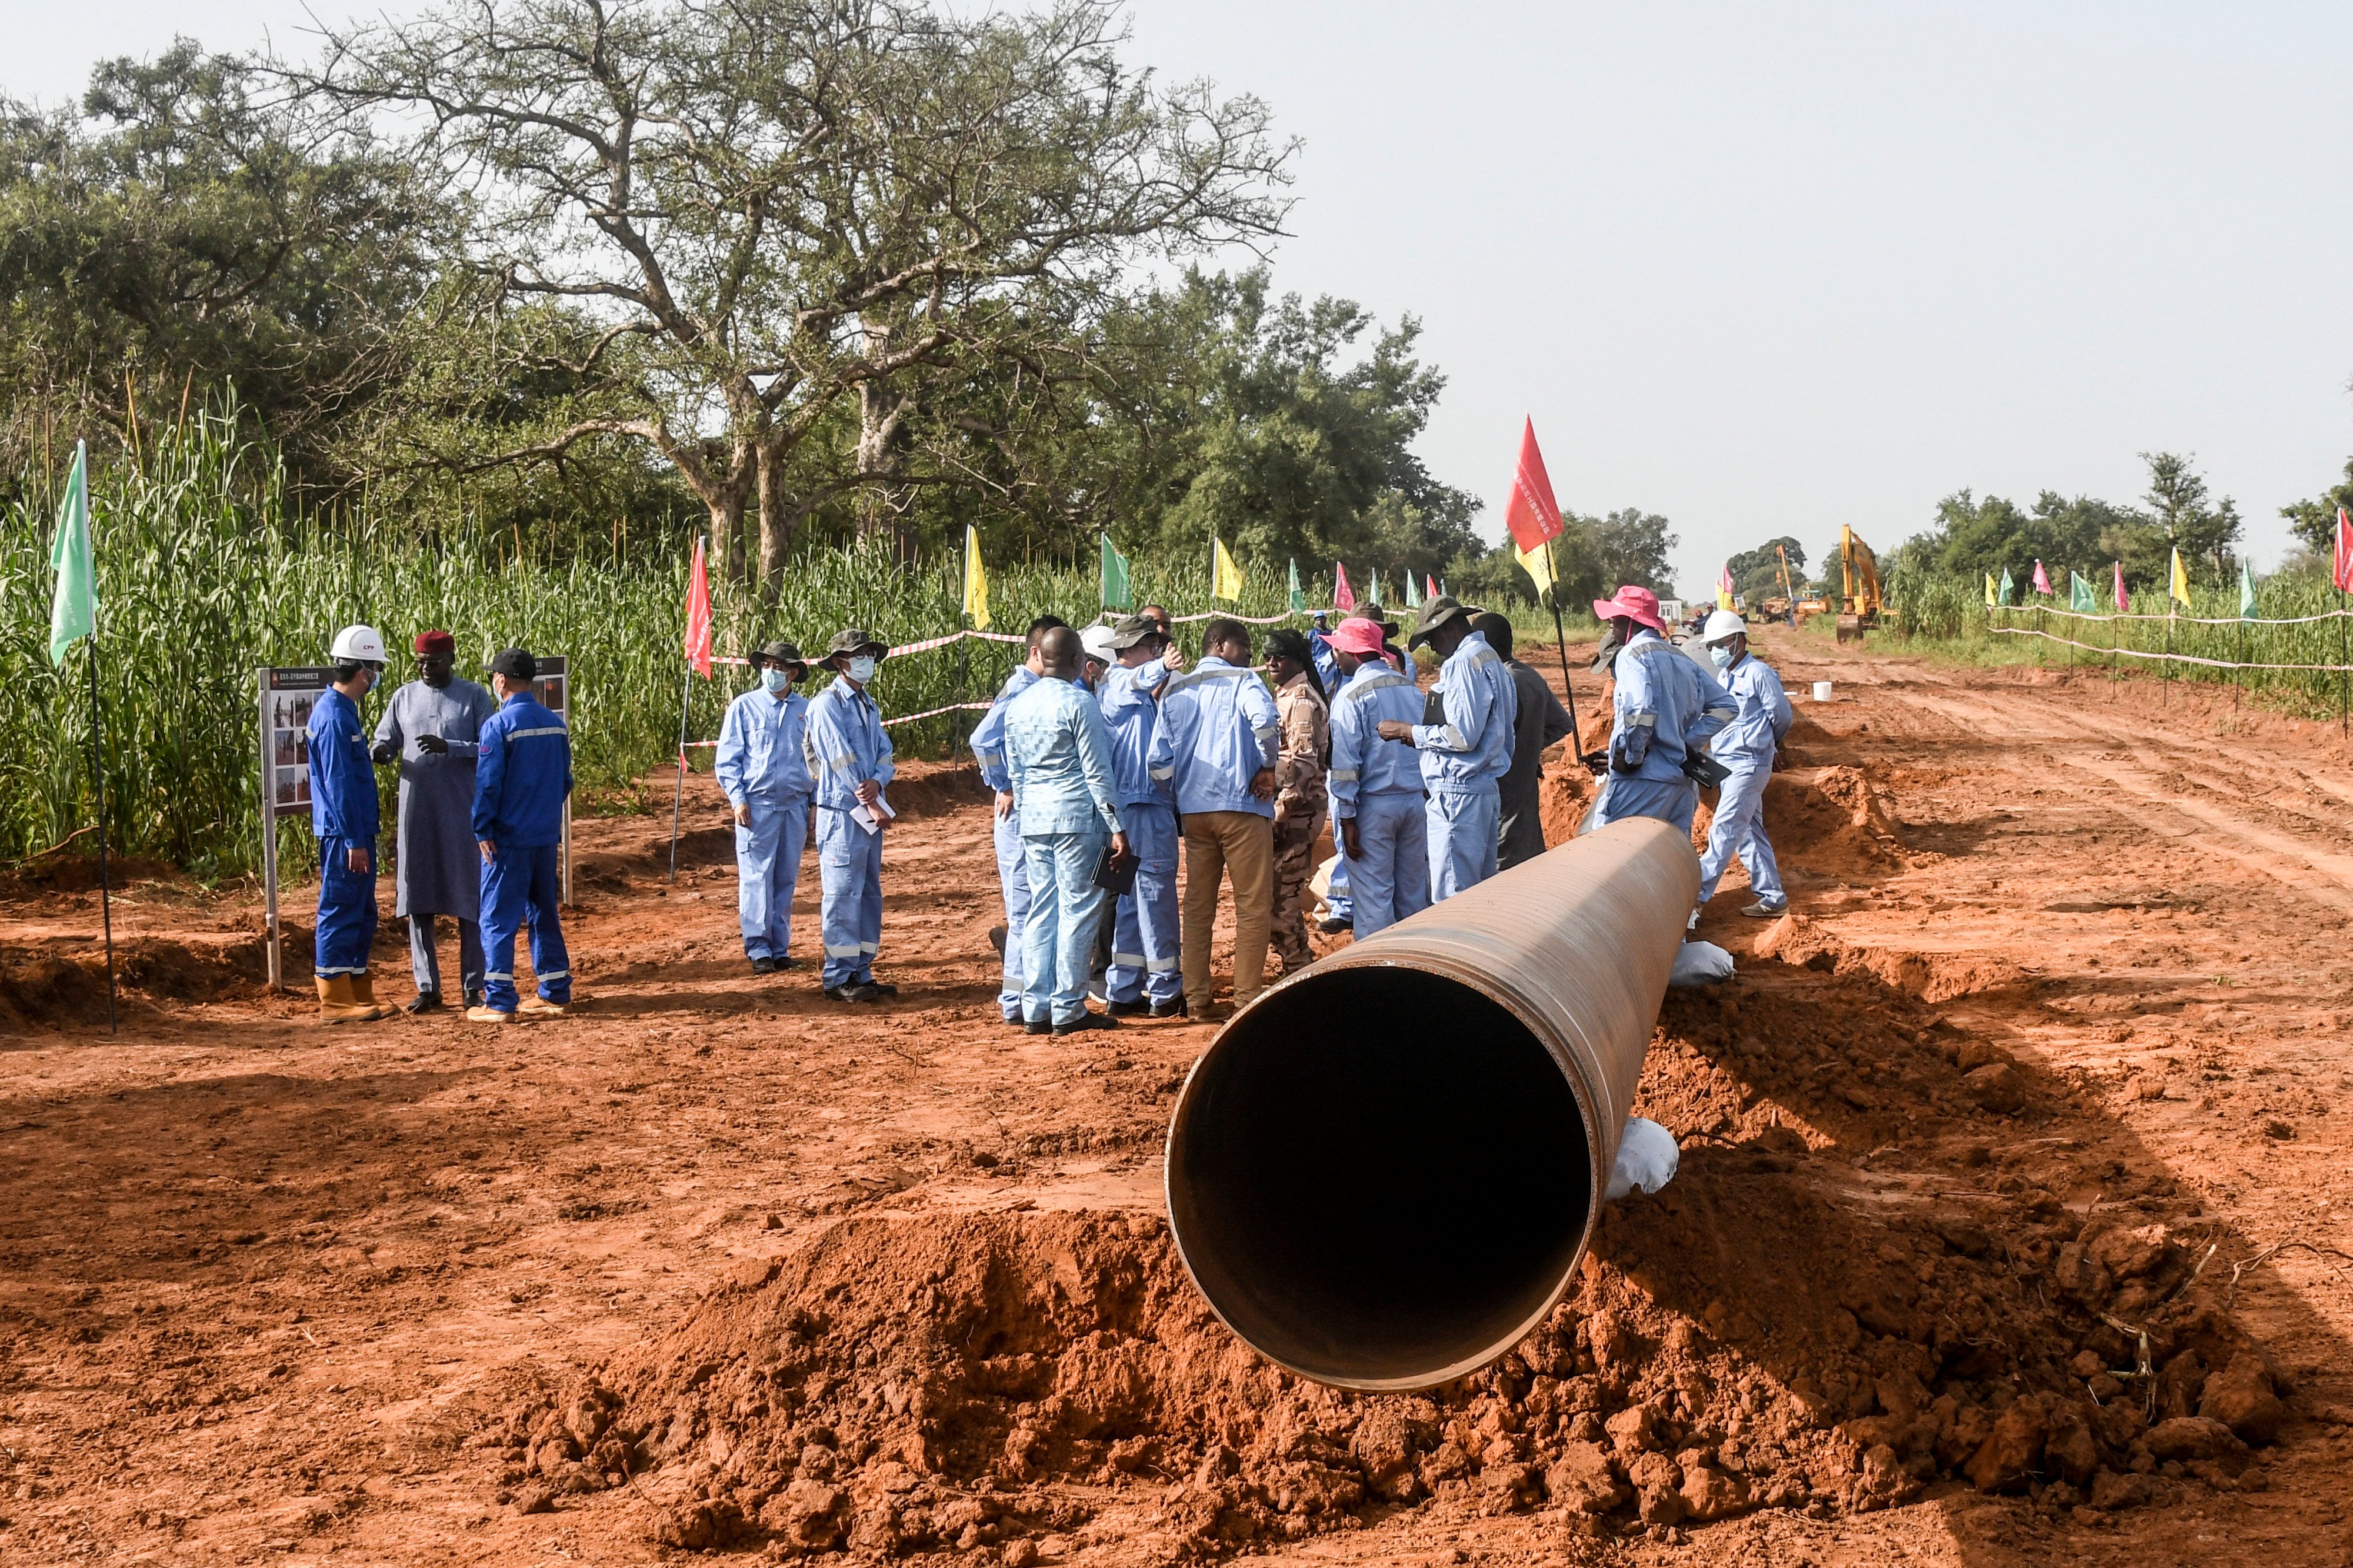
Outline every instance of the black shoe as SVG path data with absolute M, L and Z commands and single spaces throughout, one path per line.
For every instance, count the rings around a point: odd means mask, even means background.
M 1044 1019 L 1026 1020 L 1020 1021 L 1020 1026 L 1027 1035 L 1045 1035 L 1054 1032 L 1053 1027 L 1048 1020 Z
M 847 1003 L 872 1003 L 881 1001 L 881 994 L 869 983 L 853 982 L 843 985 L 825 988 L 824 994 L 830 999 Z
M 870 979 L 863 983 L 881 998 L 896 998 L 899 994 L 899 988 L 893 984 L 876 981 Z
M 1184 1017 L 1188 1016 L 1188 1008 L 1182 996 L 1163 1002 L 1155 1002 L 1150 1005 L 1147 1016 L 1155 1019 L 1163 1019 L 1174 1017 Z
M 802 961 L 787 956 L 774 959 L 775 968 L 779 972 L 796 971 L 805 967 Z
M 465 992 L 463 999 L 463 1006 L 470 1010 L 483 1005 L 484 994 L 480 990 Z
M 993 925 L 988 931 L 988 938 L 993 947 L 1002 959 L 1006 950 L 1008 936 L 1007 927 L 1000 925 Z
M 1150 1005 L 1142 998 L 1128 1001 L 1113 1000 L 1107 1004 L 1108 1014 L 1113 1016 L 1144 1016 L 1148 1013 Z
M 751 958 L 750 966 L 753 973 L 756 975 L 769 975 L 777 972 L 778 966 L 772 957 L 763 955 Z
M 1317 922 L 1317 930 L 1325 934 L 1335 934 L 1342 931 L 1352 930 L 1352 921 L 1335 917 L 1326 917 Z
M 1057 1037 L 1094 1030 L 1112 1030 L 1120 1027 L 1115 1020 L 1106 1016 L 1088 1012 L 1067 1023 L 1053 1026 L 1050 1032 Z
M 419 1015 L 441 1009 L 443 1005 L 437 991 L 422 991 L 408 1002 L 403 1005 L 403 1011 L 411 1015 Z

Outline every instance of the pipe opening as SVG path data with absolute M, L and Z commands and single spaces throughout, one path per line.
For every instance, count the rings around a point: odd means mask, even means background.
M 1313 973 L 1274 992 L 1227 1028 L 1196 1068 L 1171 1129 L 1167 1164 L 1171 1225 L 1185 1259 L 1208 1299 L 1241 1338 L 1276 1361 L 1320 1381 L 1357 1387 L 1420 1387 L 1471 1370 L 1513 1344 L 1553 1297 L 1576 1258 L 1593 1209 L 1588 1139 L 1571 1084 L 1541 1041 L 1512 1013 L 1477 989 L 1451 978 L 1403 967 L 1351 966 Z

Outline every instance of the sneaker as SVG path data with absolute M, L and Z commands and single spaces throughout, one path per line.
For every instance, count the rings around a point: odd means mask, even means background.
M 1741 910 L 1741 914 L 1751 919 L 1778 919 L 1788 912 L 1788 906 L 1786 900 L 1775 905 L 1760 900 Z
M 852 982 L 842 985 L 825 988 L 824 994 L 829 999 L 848 1003 L 872 1003 L 881 1000 L 881 994 L 869 983 Z
M 554 1002 L 536 995 L 522 998 L 518 1011 L 524 1016 L 554 1018 L 565 1016 L 570 1004 Z
M 438 992 L 422 991 L 401 1007 L 403 1011 L 413 1016 L 441 1010 L 443 1005 Z
M 1116 1021 L 1107 1016 L 1088 1012 L 1066 1023 L 1052 1026 L 1051 1032 L 1057 1037 L 1094 1030 L 1111 1030 L 1120 1027 Z
M 1026 1034 L 1035 1036 L 1045 1035 L 1054 1032 L 1053 1027 L 1048 1020 L 1044 1019 L 1022 1020 L 1021 1026 Z
M 1132 1016 L 1147 1015 L 1151 1005 L 1142 998 L 1131 1000 L 1112 1000 L 1107 1005 L 1108 1015 L 1113 1016 Z
M 765 955 L 750 958 L 750 969 L 754 975 L 769 975 L 777 972 L 778 966 L 774 958 Z
M 1187 1016 L 1187 1005 L 1181 996 L 1165 1001 L 1155 1002 L 1150 1005 L 1147 1016 L 1155 1020 Z
M 465 1015 L 467 1021 L 481 1024 L 507 1025 L 519 1022 L 519 1013 L 512 1011 L 493 1009 L 485 1005 L 476 1005 L 469 1008 Z

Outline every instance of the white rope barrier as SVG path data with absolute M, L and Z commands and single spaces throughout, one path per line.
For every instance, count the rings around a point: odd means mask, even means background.
M 1995 635 L 2010 635 L 2038 638 L 2094 653 L 2158 661 L 2181 662 L 2218 668 L 2298 672 L 2342 673 L 2353 669 L 2353 666 L 2336 664 L 2287 664 L 2247 663 L 2207 658 L 2178 652 L 2149 651 L 2081 642 L 2031 628 L 1994 626 L 1988 629 Z
M 2353 608 L 2332 609 L 2308 616 L 2277 619 L 2241 617 L 2200 617 L 2134 612 L 2120 612 L 2109 614 L 2077 612 L 2056 605 L 1988 605 L 1989 610 L 2001 610 L 2017 614 L 2031 613 L 2051 615 L 2073 619 L 2105 622 L 2123 620 L 2155 622 L 2173 621 L 2189 625 L 2259 626 L 2304 625 L 2353 616 Z

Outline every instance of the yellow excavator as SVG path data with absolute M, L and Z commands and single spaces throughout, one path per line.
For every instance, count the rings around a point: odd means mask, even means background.
M 1843 592 L 1836 633 L 1838 642 L 1862 641 L 1865 632 L 1875 626 L 1882 602 L 1874 552 L 1848 527 L 1841 527 L 1841 553 Z

